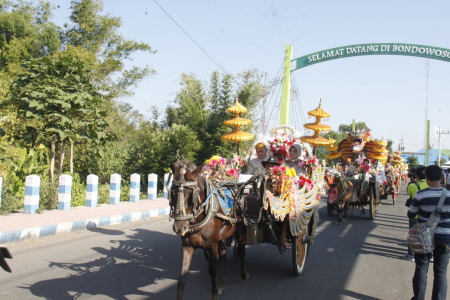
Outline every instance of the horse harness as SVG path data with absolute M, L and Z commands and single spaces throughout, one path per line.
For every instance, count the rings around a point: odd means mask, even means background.
M 178 192 L 175 207 L 171 205 L 170 218 L 172 218 L 176 221 L 187 221 L 190 223 L 194 222 L 197 217 L 203 212 L 206 211 L 205 217 L 198 223 L 189 225 L 189 232 L 192 233 L 201 230 L 210 224 L 215 216 L 216 217 L 228 221 L 232 224 L 236 223 L 237 219 L 225 215 L 219 212 L 218 193 L 222 192 L 219 187 L 214 187 L 210 180 L 205 180 L 206 184 L 207 194 L 208 196 L 199 208 L 196 207 L 197 200 L 200 200 L 200 189 L 196 181 L 191 181 L 185 180 L 184 173 L 185 175 L 185 166 L 180 171 L 180 176 L 179 180 L 173 180 L 172 186 L 178 187 Z M 185 188 L 193 190 L 193 202 L 192 213 L 187 214 L 185 210 L 186 206 L 184 194 Z M 168 196 L 170 204 L 171 202 L 171 188 L 166 185 L 166 189 L 169 191 Z M 169 183 L 172 175 L 170 172 L 169 178 L 167 182 Z

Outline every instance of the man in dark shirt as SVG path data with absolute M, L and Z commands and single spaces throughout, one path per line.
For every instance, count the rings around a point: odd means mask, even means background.
M 434 233 L 435 249 L 433 250 L 434 258 L 434 266 L 433 264 L 434 277 L 432 295 L 432 299 L 446 299 L 447 289 L 447 268 L 449 260 L 450 248 L 450 193 L 448 193 L 443 205 L 440 220 Z M 440 183 L 442 171 L 439 166 L 428 166 L 425 170 L 426 181 L 429 187 L 417 192 L 408 211 L 408 217 L 413 218 L 418 215 L 418 222 L 422 223 L 427 221 L 431 214 L 435 211 L 443 190 Z M 413 281 L 413 285 L 414 297 L 411 299 L 424 299 L 425 295 L 430 254 L 419 254 L 415 253 L 414 257 L 416 266 Z

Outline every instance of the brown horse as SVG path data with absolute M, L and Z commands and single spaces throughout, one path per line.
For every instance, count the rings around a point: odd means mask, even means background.
M 202 166 L 197 167 L 191 163 L 179 161 L 171 165 L 174 178 L 170 189 L 169 198 L 171 210 L 170 216 L 174 219 L 173 231 L 181 237 L 182 244 L 181 255 L 181 268 L 178 280 L 178 289 L 176 299 L 182 299 L 191 262 L 194 251 L 198 248 L 204 249 L 205 253 L 209 261 L 209 272 L 212 283 L 212 295 L 211 299 L 217 299 L 217 295 L 222 293 L 224 281 L 224 266 L 226 255 L 226 251 L 225 240 L 231 237 L 235 229 L 235 219 L 226 216 L 221 206 L 218 202 L 217 197 L 211 196 L 216 189 L 212 186 L 211 182 L 200 175 Z M 215 279 L 219 270 L 219 276 L 218 280 Z
M 329 187 L 327 203 L 328 212 L 331 216 L 332 209 L 336 208 L 338 214 L 338 218 L 337 222 L 339 225 L 344 221 L 346 221 L 347 215 L 347 211 L 351 204 L 352 199 L 355 187 L 351 181 L 345 179 L 342 174 L 338 173 L 329 173 L 325 175 L 325 181 Z

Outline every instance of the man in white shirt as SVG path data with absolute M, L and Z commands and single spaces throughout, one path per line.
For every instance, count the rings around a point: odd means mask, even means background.
M 254 175 L 252 174 L 259 173 L 265 173 L 265 170 L 261 163 L 268 160 L 269 156 L 267 153 L 268 152 L 267 147 L 264 143 L 257 143 L 255 147 L 257 157 L 250 160 L 248 166 L 247 174 Z

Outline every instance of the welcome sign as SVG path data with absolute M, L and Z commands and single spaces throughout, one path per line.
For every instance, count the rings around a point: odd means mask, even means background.
M 367 44 L 352 45 L 320 51 L 291 60 L 291 72 L 307 66 L 325 61 L 353 56 L 370 55 L 403 55 L 420 57 L 441 60 L 450 62 L 450 49 L 441 48 L 423 45 L 390 43 L 373 43 Z

